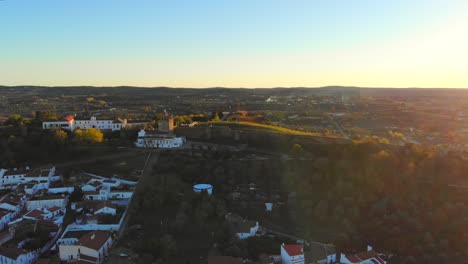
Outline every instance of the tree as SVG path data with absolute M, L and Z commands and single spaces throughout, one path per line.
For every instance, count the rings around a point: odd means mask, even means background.
M 295 159 L 298 159 L 303 156 L 304 152 L 304 151 L 301 145 L 297 144 L 294 144 L 291 149 L 290 152 L 290 156 Z
M 23 124 L 23 120 L 22 116 L 17 114 L 14 114 L 10 116 L 9 117 L 4 123 L 4 125 L 7 125 L 18 126 L 22 124 Z
M 79 129 L 74 132 L 74 141 L 80 144 L 86 144 L 99 143 L 103 141 L 104 137 L 103 133 L 98 129 L 93 128 L 89 128 L 91 129 L 83 130 Z
M 68 138 L 68 134 L 63 130 L 59 129 L 53 129 L 52 132 L 55 142 L 59 145 L 65 145 L 66 142 Z

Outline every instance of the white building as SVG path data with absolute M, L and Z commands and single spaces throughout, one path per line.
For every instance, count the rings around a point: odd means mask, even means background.
M 80 129 L 84 130 L 94 128 L 102 130 L 107 130 L 118 131 L 127 126 L 127 119 L 109 120 L 97 120 L 95 116 L 93 116 L 88 120 L 75 120 L 75 116 L 71 115 L 65 117 L 63 121 L 58 121 L 42 122 L 42 128 L 45 129 L 60 128 L 66 130 L 75 131 L 73 130 Z
M 4 169 L 0 169 L 0 189 L 15 189 L 20 184 L 28 183 L 32 183 L 37 184 L 36 190 L 45 189 L 49 188 L 51 182 L 60 180 L 60 176 L 55 175 L 56 172 L 55 167 L 38 171 L 32 171 L 27 167 L 24 169 L 19 169 L 15 168 L 10 170 Z
M 17 213 L 15 211 L 11 211 L 3 209 L 0 209 L 0 230 L 3 230 L 8 224 L 11 220 L 12 219 L 16 216 Z
M 50 208 L 56 206 L 61 208 L 65 208 L 68 199 L 66 196 L 50 194 L 49 195 L 39 196 L 32 197 L 31 199 L 26 202 L 26 206 L 28 211 L 35 209 Z
M 24 196 L 11 193 L 0 199 L 0 208 L 3 209 L 11 211 L 18 212 L 23 208 L 25 199 L 25 196 Z
M 117 207 L 116 205 L 111 203 L 105 202 L 106 203 L 101 203 L 96 206 L 94 213 L 95 215 L 100 214 L 105 214 L 116 215 L 117 211 Z
M 78 241 L 74 240 L 66 241 L 69 243 L 59 243 L 59 254 L 61 261 L 73 262 L 74 261 L 81 260 L 85 262 L 94 263 L 102 263 L 104 259 L 108 254 L 110 248 L 112 244 L 112 238 L 109 232 L 99 231 L 92 231 L 81 237 Z
M 16 185 L 24 182 L 24 178 L 25 178 L 28 171 L 26 170 L 19 170 L 15 168 L 15 169 L 10 170 L 2 169 L 0 171 L 0 180 L 1 178 L 0 184 L 1 186 Z
M 23 249 L 19 248 L 11 248 L 1 247 L 0 250 L 0 263 L 11 264 L 31 264 L 35 262 L 38 257 L 38 253 L 31 251 L 27 251 Z
M 245 239 L 250 237 L 255 236 L 259 229 L 259 224 L 258 222 L 248 221 L 242 221 L 238 226 L 235 232 L 236 232 L 236 236 L 240 239 Z
M 101 190 L 93 191 L 87 191 L 83 192 L 84 198 L 87 200 L 107 200 L 108 198 L 108 190 L 104 189 L 99 189 Z
M 368 246 L 367 251 L 362 252 L 354 254 L 341 254 L 341 257 L 340 262 L 344 264 L 386 264 L 386 261 L 383 260 L 371 246 Z
M 291 244 L 287 245 L 283 244 L 281 246 L 281 255 L 282 263 L 285 264 L 304 264 L 305 262 L 303 249 L 303 245 L 297 244 Z
M 184 145 L 186 141 L 185 137 L 177 137 L 172 134 L 168 134 L 148 133 L 144 130 L 140 130 L 138 133 L 138 137 L 135 143 L 136 147 L 147 148 L 179 148 Z

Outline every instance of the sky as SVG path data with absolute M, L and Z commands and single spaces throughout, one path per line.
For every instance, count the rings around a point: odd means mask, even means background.
M 214 0 L 38 0 L 0 0 L 0 85 L 32 85 L 65 86 L 82 85 L 105 86 L 238 87 L 252 88 L 271 87 L 315 87 L 333 85 L 372 87 L 403 87 L 468 88 L 468 0 L 395 0 L 387 1 L 365 0 L 239 0 L 232 1 Z

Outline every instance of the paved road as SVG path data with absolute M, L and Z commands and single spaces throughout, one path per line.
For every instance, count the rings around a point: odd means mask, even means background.
M 345 138 L 349 140 L 350 139 L 351 139 L 349 135 L 344 132 L 344 131 L 337 121 L 330 115 L 328 115 L 328 119 L 329 118 L 331 122 L 333 122 L 340 133 Z

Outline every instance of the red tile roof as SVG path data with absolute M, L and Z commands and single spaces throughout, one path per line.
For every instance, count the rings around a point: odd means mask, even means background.
M 68 115 L 70 116 L 67 116 L 64 118 L 65 120 L 70 122 L 70 121 L 74 120 L 74 116 L 72 115 Z
M 38 219 L 43 219 L 43 216 L 44 212 L 38 209 L 34 209 L 32 210 L 25 215 L 25 216 L 32 217 Z
M 101 231 L 92 231 L 85 235 L 79 239 L 79 244 L 86 247 L 96 250 L 99 250 L 110 238 L 111 237 L 109 233 Z
M 366 251 L 362 252 L 352 255 L 346 255 L 346 257 L 349 261 L 353 263 L 357 263 L 368 260 L 372 261 L 374 263 L 379 264 L 383 264 L 385 263 L 384 259 L 383 261 L 374 250 L 370 250 L 372 251 Z
M 287 245 L 282 245 L 285 250 L 288 254 L 290 256 L 295 256 L 304 254 L 303 251 L 303 246 L 299 244 L 291 244 Z
M 47 209 L 51 212 L 54 212 L 62 209 L 62 208 L 58 206 L 54 206 Z

